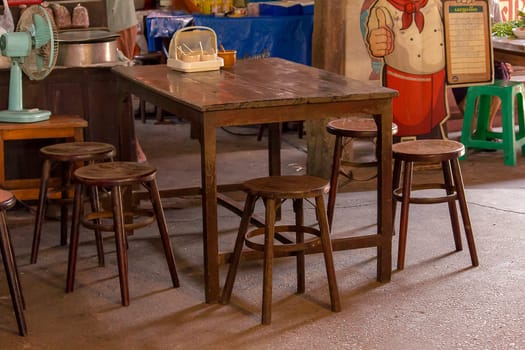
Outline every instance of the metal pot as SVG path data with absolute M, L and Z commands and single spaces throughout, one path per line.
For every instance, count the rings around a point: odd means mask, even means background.
M 78 67 L 102 64 L 118 63 L 116 41 L 118 34 L 100 30 L 79 30 L 75 31 L 60 32 L 58 36 L 59 47 L 57 61 L 57 65 L 69 67 Z

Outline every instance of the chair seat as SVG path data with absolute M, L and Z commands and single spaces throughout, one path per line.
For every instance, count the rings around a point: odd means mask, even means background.
M 243 185 L 246 191 L 254 195 L 272 198 L 309 198 L 318 196 L 327 193 L 329 189 L 329 182 L 318 177 L 310 176 L 301 176 L 298 182 L 298 176 L 290 175 L 292 176 L 272 176 L 253 179 L 244 182 Z
M 115 147 L 110 144 L 98 142 L 68 142 L 66 143 L 62 143 L 46 146 L 41 148 L 40 151 L 41 156 L 45 158 L 57 161 L 83 161 L 101 159 L 107 159 L 112 157 L 115 155 L 116 151 Z
M 373 118 L 363 118 L 352 117 L 348 118 L 344 118 L 338 119 L 333 120 L 328 123 L 326 128 L 327 132 L 334 135 L 338 135 L 343 137 L 362 138 L 372 138 L 377 136 L 377 126 Z M 392 125 L 392 134 L 396 134 L 398 127 L 394 122 Z
M 463 155 L 465 151 L 464 145 L 459 142 L 451 140 L 427 139 L 429 140 L 423 140 L 409 141 L 396 143 L 392 145 L 392 151 L 394 154 L 394 158 L 405 161 L 426 162 L 439 162 L 452 159 L 457 158 Z
M 92 164 L 75 170 L 75 177 L 80 181 L 86 184 L 93 184 L 99 186 L 127 185 L 139 183 L 147 180 L 155 176 L 157 171 L 155 167 L 147 164 L 134 162 L 108 162 Z

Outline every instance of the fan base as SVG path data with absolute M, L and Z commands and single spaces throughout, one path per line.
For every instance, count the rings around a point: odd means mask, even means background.
M 24 109 L 20 111 L 4 110 L 0 111 L 0 122 L 21 123 L 30 123 L 44 121 L 50 119 L 51 112 L 49 111 L 37 109 Z

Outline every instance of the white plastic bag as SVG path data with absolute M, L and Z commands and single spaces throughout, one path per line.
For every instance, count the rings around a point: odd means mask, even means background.
M 4 13 L 0 15 L 0 27 L 4 28 L 7 32 L 11 32 L 14 31 L 14 23 L 11 11 L 10 10 L 7 0 L 3 0 L 4 12 Z

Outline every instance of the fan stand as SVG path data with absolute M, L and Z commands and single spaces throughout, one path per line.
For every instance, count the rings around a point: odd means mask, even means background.
M 12 63 L 10 73 L 9 98 L 8 109 L 0 111 L 0 122 L 25 123 L 30 123 L 44 121 L 49 119 L 52 112 L 36 108 L 30 109 L 23 109 L 22 104 L 23 99 L 22 90 L 22 73 L 19 60 L 15 58 L 12 58 Z

